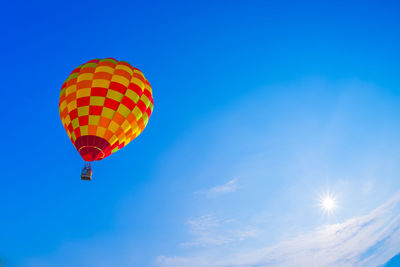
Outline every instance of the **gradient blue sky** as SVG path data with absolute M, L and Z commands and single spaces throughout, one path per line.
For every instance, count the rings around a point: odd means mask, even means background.
M 0 256 L 5 266 L 31 267 L 54 266 L 283 266 L 319 264 L 317 266 L 378 266 L 388 261 L 400 251 L 400 88 L 400 4 L 394 1 L 137 1 L 40 1 L 3 3 L 0 13 L 2 32 L 1 52 L 2 120 L 0 126 L 3 149 L 0 164 L 2 171 L 0 182 Z M 152 84 L 155 103 L 154 111 L 146 129 L 133 143 L 105 160 L 94 164 L 94 182 L 81 182 L 79 176 L 83 162 L 66 135 L 58 114 L 59 89 L 74 67 L 91 59 L 111 57 L 127 61 L 142 70 Z M 329 217 L 317 207 L 318 197 L 328 192 L 336 196 L 339 208 Z

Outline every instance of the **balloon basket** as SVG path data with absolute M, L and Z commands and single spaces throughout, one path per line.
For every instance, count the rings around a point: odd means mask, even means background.
M 86 163 L 86 164 L 82 170 L 81 175 L 81 180 L 86 180 L 91 181 L 92 179 L 92 175 L 93 171 L 92 171 L 90 163 Z

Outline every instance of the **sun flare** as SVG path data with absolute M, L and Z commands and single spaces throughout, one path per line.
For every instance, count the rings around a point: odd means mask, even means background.
M 324 195 L 320 196 L 318 205 L 324 213 L 329 214 L 333 213 L 337 207 L 337 203 L 336 199 L 333 195 L 329 193 L 325 193 Z
M 321 205 L 322 203 L 322 208 L 326 211 L 330 211 L 334 209 L 335 205 L 335 200 L 329 196 L 328 196 L 323 199 Z

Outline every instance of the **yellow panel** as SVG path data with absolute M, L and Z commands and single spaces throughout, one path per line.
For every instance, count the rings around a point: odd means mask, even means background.
M 126 71 L 131 75 L 133 74 L 133 70 L 129 67 L 124 65 L 117 65 L 115 69 L 121 69 L 125 71 Z
M 144 121 L 145 126 L 146 125 L 148 120 L 148 114 L 146 113 L 144 113 L 142 117 Z
M 65 124 L 69 125 L 71 121 L 70 118 L 69 114 L 68 116 L 66 116 L 64 120 Z
M 77 98 L 83 97 L 90 96 L 91 90 L 91 88 L 83 88 L 78 90 L 77 91 Z
M 131 128 L 133 133 L 137 132 L 138 128 L 139 128 L 137 124 L 137 122 L 136 122 L 132 124 L 131 123 Z
M 152 89 L 150 85 L 146 83 L 145 85 L 145 89 L 146 89 L 151 93 L 152 93 Z
M 103 137 L 104 137 L 104 135 L 107 129 L 103 127 L 98 127 L 96 132 L 96 136 Z
M 117 141 L 118 141 L 118 138 L 114 135 L 109 139 L 111 140 L 108 140 L 111 146 L 112 145 Z
M 92 73 L 81 73 L 83 74 L 79 74 L 77 81 L 78 82 L 86 80 L 91 80 L 93 79 L 93 75 L 95 74 Z
M 140 70 L 136 69 L 134 69 L 134 73 L 137 74 L 138 74 L 144 78 L 145 78 L 143 74 Z
M 90 105 L 102 106 L 104 105 L 105 97 L 97 96 L 91 96 L 90 99 Z
M 70 86 L 65 89 L 65 96 L 67 96 L 72 93 L 76 91 L 77 87 L 76 88 L 76 84 L 74 84 Z
M 140 109 L 136 106 L 135 107 L 133 110 L 134 111 L 132 111 L 138 121 L 142 116 L 142 113 Z
M 138 102 L 139 98 L 139 97 L 136 92 L 135 92 L 132 90 L 128 89 L 126 92 L 125 96 L 126 96 L 132 100 L 136 103 Z
M 79 122 L 78 118 L 74 118 L 76 119 L 72 120 L 71 124 L 72 124 L 73 129 L 77 129 L 75 128 L 79 127 Z
M 109 119 L 112 119 L 113 115 L 114 115 L 115 111 L 109 108 L 105 107 L 104 106 L 102 112 L 101 116 Z
M 71 132 L 73 133 L 70 135 L 70 138 L 74 139 L 72 140 L 75 141 L 76 139 L 76 137 L 75 132 Z
M 77 108 L 77 104 L 76 100 L 72 101 L 67 105 L 68 110 L 71 111 Z
M 63 101 L 60 105 L 60 111 L 62 112 L 67 106 L 66 101 Z
M 120 144 L 124 143 L 126 139 L 126 138 L 125 134 L 123 134 L 117 138 L 119 139 L 118 140 Z
M 115 100 L 119 102 L 122 100 L 123 96 L 124 95 L 119 92 L 112 90 L 108 90 L 107 94 L 107 98 L 109 98 Z
M 68 129 L 66 125 L 65 127 L 66 131 L 69 138 L 71 138 L 71 134 Z
M 88 135 L 88 126 L 86 125 L 82 126 L 80 126 L 81 135 L 84 136 L 84 135 Z
M 149 98 L 145 95 L 144 94 L 141 96 L 141 100 L 145 103 L 146 107 L 149 107 L 150 102 Z
M 116 122 L 112 121 L 111 121 L 108 127 L 109 130 L 114 133 L 119 129 L 120 125 L 119 126 Z
M 98 87 L 105 88 L 109 88 L 110 84 L 110 81 L 109 80 L 99 79 L 94 79 L 92 82 L 92 87 Z
M 120 104 L 117 110 L 120 114 L 126 118 L 127 118 L 130 113 L 131 113 L 130 109 L 129 109 L 124 105 L 122 105 Z
M 112 74 L 113 74 L 114 70 L 114 68 L 107 66 L 97 66 L 95 72 L 95 73 L 100 72 L 106 72 Z
M 127 132 L 131 127 L 131 125 L 130 124 L 127 120 L 123 122 L 121 126 L 121 128 L 125 131 L 123 132 Z
M 142 80 L 139 79 L 135 77 L 132 77 L 131 82 L 138 85 L 142 90 L 143 91 L 145 85 Z
M 89 115 L 89 106 L 86 106 L 82 107 L 78 107 L 77 112 L 78 110 L 78 116 L 82 116 Z
M 129 85 L 130 81 L 126 78 L 122 76 L 118 75 L 113 75 L 112 77 L 112 81 L 115 82 L 117 82 L 127 87 Z
M 94 115 L 89 115 L 89 119 L 88 124 L 91 125 L 97 125 L 99 124 L 100 116 Z

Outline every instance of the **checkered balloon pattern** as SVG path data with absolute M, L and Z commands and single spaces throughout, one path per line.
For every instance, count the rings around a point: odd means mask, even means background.
M 59 103 L 59 109 L 61 120 L 72 142 L 84 160 L 89 162 L 103 159 L 125 146 L 142 132 L 146 126 L 153 109 L 152 88 L 142 72 L 125 61 L 118 61 L 112 58 L 95 59 L 77 67 L 68 77 L 61 88 Z

